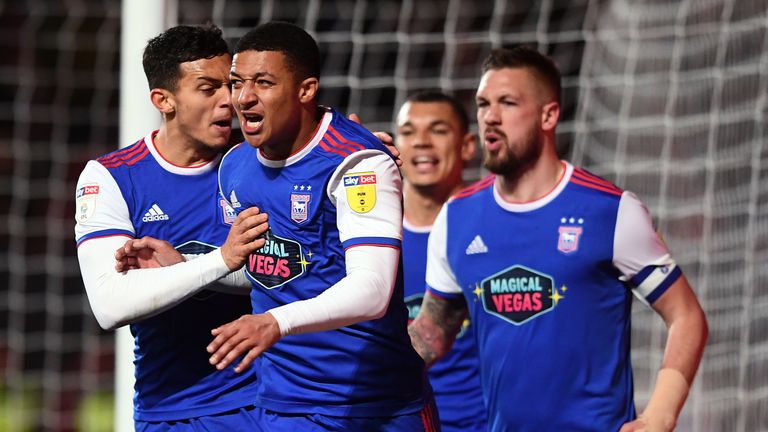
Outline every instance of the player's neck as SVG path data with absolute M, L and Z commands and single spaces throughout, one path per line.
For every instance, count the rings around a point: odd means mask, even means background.
M 318 106 L 308 106 L 301 110 L 301 117 L 300 122 L 295 134 L 291 134 L 284 138 L 268 144 L 262 145 L 260 149 L 265 158 L 272 160 L 284 160 L 297 153 L 309 143 L 317 132 L 324 113 Z
M 189 137 L 171 129 L 166 127 L 161 127 L 154 139 L 154 144 L 159 154 L 167 161 L 176 166 L 187 167 L 203 164 L 212 160 L 218 155 L 219 151 L 207 147 L 201 144 L 191 143 Z
M 525 203 L 535 201 L 545 196 L 554 189 L 564 174 L 565 166 L 557 155 L 554 146 L 546 146 L 538 160 L 522 172 L 509 175 L 499 175 L 496 179 L 496 187 L 499 194 L 505 201 L 512 203 Z
M 431 226 L 434 222 L 443 204 L 456 192 L 463 187 L 463 183 L 456 183 L 448 187 L 441 187 L 438 185 L 428 188 L 422 188 L 416 187 L 406 181 L 404 185 L 403 193 L 404 201 L 404 217 L 410 223 L 415 226 Z

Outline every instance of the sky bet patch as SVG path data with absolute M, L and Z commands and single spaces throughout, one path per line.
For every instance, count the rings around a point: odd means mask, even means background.
M 77 206 L 76 219 L 78 223 L 86 223 L 95 212 L 96 202 L 96 197 L 98 196 L 100 189 L 99 185 L 94 183 L 89 183 L 81 186 L 76 193 L 76 208 Z
M 343 180 L 346 192 L 347 201 L 351 209 L 357 213 L 366 213 L 374 208 L 376 201 L 376 174 L 373 172 L 364 172 L 362 173 L 350 173 L 343 176 Z

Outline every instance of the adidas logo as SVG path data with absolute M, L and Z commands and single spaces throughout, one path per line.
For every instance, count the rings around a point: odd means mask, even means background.
M 153 204 L 151 208 L 146 212 L 142 219 L 143 222 L 153 222 L 158 221 L 169 220 L 169 216 L 163 212 L 157 204 Z
M 476 235 L 472 241 L 468 246 L 465 251 L 466 255 L 478 254 L 483 253 L 487 253 L 488 249 L 479 235 Z
M 232 207 L 235 208 L 240 208 L 241 206 L 237 198 L 234 190 L 233 190 L 230 195 L 230 202 Z

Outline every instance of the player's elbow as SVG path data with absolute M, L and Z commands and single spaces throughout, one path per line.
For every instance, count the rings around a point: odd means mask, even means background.
M 127 309 L 126 304 L 110 296 L 109 291 L 106 287 L 101 286 L 91 290 L 87 290 L 89 302 L 93 315 L 101 328 L 105 330 L 114 330 L 128 323 L 128 318 L 125 312 Z
M 102 308 L 96 308 L 91 304 L 92 311 L 95 318 L 101 328 L 105 330 L 114 330 L 124 325 L 117 314 L 112 311 L 105 310 Z

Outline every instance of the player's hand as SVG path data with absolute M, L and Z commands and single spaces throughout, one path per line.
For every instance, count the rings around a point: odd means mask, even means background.
M 255 358 L 275 344 L 281 337 L 278 323 L 270 313 L 245 315 L 234 321 L 212 330 L 212 334 L 215 338 L 206 348 L 208 353 L 212 354 L 208 361 L 219 370 L 224 369 L 244 353 L 247 353 L 234 370 L 239 373 L 245 371 L 251 364 Z
M 626 423 L 622 426 L 619 432 L 652 432 L 646 428 L 645 422 L 640 419 L 637 419 L 631 422 Z
M 186 260 L 169 242 L 146 236 L 139 239 L 132 239 L 127 241 L 124 245 L 115 252 L 116 263 L 115 268 L 119 273 L 133 269 L 154 268 L 169 266 Z
M 264 246 L 265 242 L 262 236 L 268 229 L 268 217 L 266 213 L 261 213 L 257 207 L 251 207 L 241 212 L 234 221 L 225 242 L 221 248 L 221 253 L 228 268 L 233 271 L 242 267 L 251 253 Z
M 676 423 L 675 419 L 669 416 L 665 418 L 646 418 L 644 414 L 641 414 L 636 420 L 627 423 L 623 425 L 619 432 L 670 432 L 674 431 Z
M 402 166 L 403 162 L 399 157 L 400 153 L 394 144 L 393 139 L 391 135 L 385 132 L 381 131 L 371 132 L 375 136 L 386 146 L 395 159 L 396 163 L 398 167 Z M 362 122 L 358 115 L 354 113 L 348 115 L 348 119 L 358 124 L 362 125 Z

